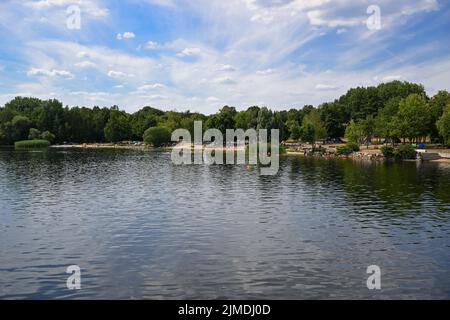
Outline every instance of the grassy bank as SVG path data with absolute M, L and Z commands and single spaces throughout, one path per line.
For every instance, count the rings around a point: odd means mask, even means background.
M 50 146 L 50 142 L 46 140 L 25 140 L 23 141 L 19 141 L 15 142 L 15 148 L 18 149 L 31 149 L 42 148 L 46 148 Z

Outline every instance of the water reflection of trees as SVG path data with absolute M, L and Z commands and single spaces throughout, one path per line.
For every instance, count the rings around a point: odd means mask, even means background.
M 330 188 L 330 192 L 345 191 L 345 199 L 335 197 L 337 202 L 347 201 L 347 205 L 360 210 L 366 208 L 373 213 L 374 210 L 383 215 L 394 217 L 399 217 L 419 214 L 425 209 L 432 210 L 433 214 L 446 216 L 450 211 L 450 166 L 433 163 L 400 162 L 390 163 L 382 163 L 336 159 L 321 159 L 297 157 L 291 159 L 290 179 L 298 179 L 309 188 L 313 190 L 325 187 Z

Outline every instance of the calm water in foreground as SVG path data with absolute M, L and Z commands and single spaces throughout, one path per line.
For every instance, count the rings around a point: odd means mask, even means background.
M 281 159 L 279 175 L 275 176 L 260 176 L 257 169 L 248 172 L 244 166 L 173 166 L 170 160 L 170 153 L 123 150 L 56 150 L 33 152 L 0 149 L 0 298 L 26 298 L 30 299 L 69 298 L 169 299 L 182 298 L 340 299 L 345 298 L 450 298 L 450 165 L 405 163 L 381 164 L 343 160 L 308 159 L 290 156 Z M 83 288 L 74 291 L 66 289 L 66 267 L 73 264 L 81 266 Z M 382 290 L 368 291 L 366 268 L 374 263 L 382 269 Z

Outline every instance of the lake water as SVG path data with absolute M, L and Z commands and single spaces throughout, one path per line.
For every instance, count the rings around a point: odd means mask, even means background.
M 260 176 L 257 169 L 252 171 L 243 166 L 173 165 L 167 152 L 123 150 L 83 150 L 67 149 L 32 152 L 0 149 L 0 299 L 20 298 L 35 299 L 66 298 L 173 299 L 177 298 L 310 299 L 450 298 L 450 164 L 419 164 L 412 162 L 384 164 L 346 160 L 326 160 L 288 156 L 280 159 L 280 170 L 277 176 Z M 66 269 L 70 264 L 81 267 L 81 290 L 68 290 Z M 368 265 L 378 265 L 381 269 L 381 290 L 367 290 Z

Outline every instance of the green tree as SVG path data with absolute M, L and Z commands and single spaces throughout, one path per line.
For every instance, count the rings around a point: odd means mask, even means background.
M 143 138 L 144 142 L 148 145 L 151 145 L 155 147 L 160 147 L 164 145 L 165 145 L 171 141 L 171 133 L 168 128 L 160 127 L 151 127 L 145 131 Z
M 66 110 L 65 121 L 63 126 L 59 132 L 63 131 L 66 139 L 72 142 L 87 142 L 94 141 L 96 135 L 94 132 L 95 127 L 92 116 L 93 110 L 85 107 L 75 107 Z M 44 131 L 52 131 L 48 128 L 45 128 Z
M 344 106 L 351 119 L 356 120 L 361 119 L 365 119 L 369 115 L 373 115 L 382 107 L 383 103 L 378 94 L 378 89 L 374 87 L 369 87 L 367 88 L 361 87 L 351 89 L 343 96 L 337 101 Z
M 1 124 L 0 129 L 0 144 L 3 145 L 9 145 L 13 144 L 14 141 L 12 139 L 10 133 L 10 128 L 11 124 L 12 123 L 9 122 Z
M 35 140 L 40 138 L 41 134 L 41 133 L 38 129 L 34 128 L 31 128 L 29 131 L 28 139 L 31 140 Z
M 345 133 L 345 137 L 348 142 L 355 143 L 359 145 L 362 141 L 364 137 L 363 127 L 362 127 L 360 123 L 356 123 L 356 122 L 352 120 L 346 128 Z
M 315 145 L 316 139 L 316 134 L 314 125 L 310 122 L 306 122 L 302 124 L 300 134 L 302 141 Z
M 36 110 L 37 110 L 42 106 L 42 102 L 41 100 L 37 98 L 23 97 L 17 97 L 5 104 L 5 108 L 30 119 L 36 114 Z
M 390 82 L 380 84 L 377 88 L 379 97 L 384 106 L 389 100 L 397 97 L 401 98 L 405 98 L 411 94 L 418 94 L 426 97 L 426 93 L 423 85 L 408 82 L 404 81 L 395 80 Z
M 187 129 L 190 133 L 193 138 L 194 132 L 194 127 L 195 121 L 205 121 L 206 117 L 204 115 L 197 113 L 192 113 L 188 111 L 182 114 L 182 119 L 180 123 L 180 128 Z
M 360 120 L 360 124 L 362 133 L 364 138 L 364 141 L 367 147 L 368 148 L 370 144 L 375 133 L 376 127 L 376 122 L 373 116 L 372 115 L 368 115 L 365 120 Z
M 234 129 L 235 127 L 235 120 L 236 110 L 234 107 L 224 106 L 223 108 L 219 110 L 219 112 L 209 117 L 205 124 L 206 128 L 206 129 L 213 128 L 220 130 L 224 135 L 226 131 L 226 129 Z
M 445 144 L 450 144 L 450 104 L 448 104 L 443 114 L 439 120 L 437 121 L 436 125 L 438 129 L 439 135 L 442 137 Z
M 247 110 L 236 113 L 234 119 L 236 128 L 246 130 L 251 128 L 256 129 L 257 125 L 258 114 L 260 110 L 261 109 L 257 106 L 253 106 L 247 109 Z
M 366 119 L 367 116 L 371 115 L 376 116 L 377 112 L 391 99 L 396 97 L 405 98 L 411 94 L 418 94 L 424 96 L 426 96 L 424 88 L 422 85 L 406 82 L 396 81 L 386 83 L 382 83 L 376 87 L 362 87 L 352 88 L 344 95 L 340 97 L 337 101 L 343 107 L 344 113 L 348 118 L 341 123 L 347 123 L 351 120 L 356 120 Z
M 55 139 L 55 135 L 48 131 L 44 131 L 41 135 L 40 137 L 41 139 L 49 141 L 51 143 L 53 143 Z
M 284 141 L 288 139 L 290 134 L 288 129 L 285 123 L 287 119 L 287 115 L 285 111 L 277 111 L 273 113 L 273 117 L 272 128 L 274 129 L 278 129 L 279 131 L 279 137 L 280 141 Z
M 251 107 L 244 111 L 237 112 L 233 107 L 225 106 L 218 112 L 210 116 L 190 112 L 162 111 L 148 106 L 131 115 L 122 111 L 116 106 L 109 108 L 89 107 L 63 107 L 62 103 L 55 99 L 47 100 L 25 97 L 17 97 L 6 103 L 0 110 L 0 144 L 11 144 L 18 139 L 27 139 L 31 127 L 43 132 L 47 131 L 55 134 L 55 141 L 92 142 L 117 141 L 128 139 L 141 139 L 146 129 L 157 126 L 170 129 L 185 128 L 192 131 L 194 120 L 202 120 L 206 122 L 204 129 L 217 128 L 223 132 L 227 129 L 240 128 L 270 129 L 275 128 L 280 129 L 280 139 L 297 138 L 304 132 L 312 133 L 309 123 L 314 129 L 314 141 L 329 137 L 336 138 L 344 135 L 346 126 L 352 120 L 364 127 L 364 137 L 399 138 L 422 139 L 429 135 L 434 142 L 441 137 L 436 124 L 443 114 L 444 107 L 449 103 L 450 95 L 447 91 L 441 91 L 429 100 L 422 85 L 398 81 L 393 81 L 373 87 L 363 87 L 353 88 L 334 102 L 324 103 L 316 109 L 309 105 L 299 109 L 273 112 L 267 108 Z M 374 129 L 368 130 L 367 123 L 373 117 Z M 411 106 L 400 108 L 400 101 Z M 417 98 L 409 98 L 415 94 Z
M 104 129 L 109 119 L 110 115 L 110 111 L 108 108 L 104 108 L 94 107 L 91 113 L 90 114 L 91 121 L 88 121 L 91 123 L 92 127 L 92 133 L 90 136 L 91 141 L 102 142 L 106 141 L 105 140 Z
M 259 111 L 257 121 L 257 128 L 258 130 L 263 129 L 267 129 L 269 134 L 271 132 L 270 131 L 273 127 L 274 121 L 273 112 L 266 107 L 262 107 Z
M 301 131 L 303 132 L 307 132 L 307 136 L 312 133 L 311 126 L 314 128 L 314 140 L 313 145 L 316 141 L 327 138 L 327 131 L 325 125 L 321 119 L 319 111 L 317 109 L 313 109 L 307 113 L 304 117 L 303 119 Z M 308 140 L 304 140 L 310 142 L 311 142 L 309 138 Z
M 424 96 L 417 94 L 411 94 L 406 98 L 401 100 L 399 104 L 399 110 L 393 121 L 395 135 L 403 138 L 404 143 L 406 138 L 412 141 L 421 139 L 427 136 L 430 132 L 430 125 L 431 117 L 427 107 L 427 102 Z
M 301 127 L 297 121 L 291 119 L 286 122 L 286 125 L 290 133 L 290 139 L 295 140 L 297 140 L 301 138 Z
M 11 126 L 11 137 L 13 141 L 26 140 L 28 137 L 29 131 L 31 127 L 32 124 L 28 117 L 22 116 L 16 116 L 12 119 Z
M 157 126 L 165 127 L 168 128 L 171 132 L 179 128 L 181 128 L 182 115 L 178 112 L 174 111 L 167 111 L 163 116 L 158 118 L 158 121 Z
M 106 140 L 112 142 L 117 142 L 130 139 L 132 134 L 131 132 L 131 128 L 127 114 L 123 112 L 117 110 L 113 110 L 110 115 L 110 117 L 104 129 L 104 132 Z
M 383 108 L 378 111 L 378 115 L 375 119 L 374 135 L 379 138 L 391 139 L 398 138 L 395 134 L 395 129 L 393 125 L 393 118 L 397 115 L 399 108 L 399 104 L 402 98 L 400 97 L 394 97 L 387 101 Z
M 138 140 L 142 139 L 145 130 L 149 128 L 157 125 L 158 117 L 164 116 L 164 112 L 154 108 L 150 107 L 145 107 L 132 115 L 131 124 L 132 127 L 133 139 Z
M 349 121 L 349 116 L 345 111 L 343 106 L 337 102 L 332 103 L 325 103 L 318 107 L 321 115 L 321 119 L 322 119 L 324 123 L 329 137 L 332 138 L 339 138 L 344 136 L 345 130 L 345 125 L 343 125 Z
M 437 127 L 437 122 L 443 114 L 446 106 L 450 103 L 450 93 L 444 90 L 440 91 L 434 96 L 431 99 L 428 103 L 431 120 L 430 135 L 432 141 L 437 141 L 441 135 Z

